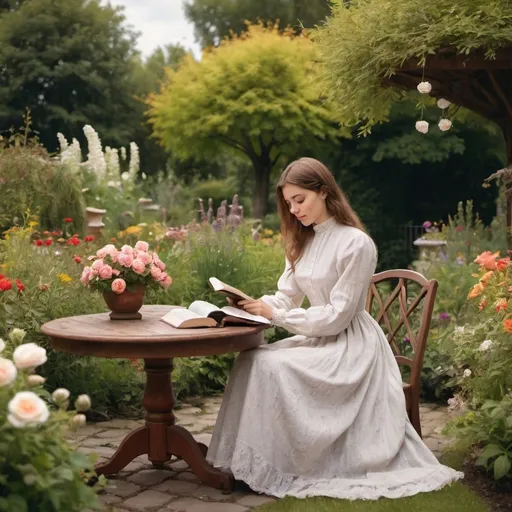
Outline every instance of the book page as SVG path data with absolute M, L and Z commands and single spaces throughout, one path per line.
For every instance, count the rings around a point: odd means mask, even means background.
M 214 290 L 223 293 L 228 296 L 236 300 L 251 300 L 251 297 L 239 290 L 231 286 L 224 283 L 215 277 L 210 277 L 209 282 Z
M 198 300 L 191 303 L 188 309 L 192 312 L 202 317 L 208 317 L 208 315 L 214 311 L 219 311 L 220 309 L 216 306 L 208 302 L 200 300 Z
M 191 319 L 199 319 L 203 317 L 187 309 L 183 308 L 175 308 L 170 311 L 163 316 L 161 320 L 175 327 L 178 327 L 184 322 Z
M 252 321 L 264 324 L 270 324 L 270 321 L 264 317 L 259 315 L 255 315 L 251 314 L 244 310 L 230 306 L 226 306 L 220 309 L 227 315 Z

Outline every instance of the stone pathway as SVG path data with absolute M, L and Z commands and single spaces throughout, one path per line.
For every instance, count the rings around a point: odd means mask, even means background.
M 225 494 L 202 484 L 181 460 L 171 460 L 164 469 L 154 469 L 145 455 L 136 459 L 114 478 L 110 478 L 108 487 L 99 495 L 105 507 L 105 512 L 133 512 L 137 511 L 158 512 L 246 512 L 276 499 L 267 496 L 244 492 Z M 100 463 L 110 457 L 117 448 L 123 438 L 132 430 L 142 425 L 144 421 L 116 419 L 111 421 L 85 425 L 73 434 L 72 438 L 81 453 L 98 453 Z M 198 441 L 209 444 L 222 397 L 208 397 L 203 399 L 200 407 L 182 403 L 182 408 L 175 412 L 176 422 L 190 430 Z M 446 407 L 434 404 L 423 404 L 420 409 L 424 441 L 437 457 L 448 442 L 440 433 L 449 417 Z

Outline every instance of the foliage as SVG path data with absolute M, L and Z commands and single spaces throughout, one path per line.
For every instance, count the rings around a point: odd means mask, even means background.
M 3 70 L 0 81 L 0 132 L 18 124 L 19 114 L 27 107 L 31 110 L 35 126 L 39 132 L 41 141 L 51 152 L 57 148 L 55 133 L 62 132 L 79 139 L 83 124 L 95 125 L 109 144 L 117 147 L 126 143 L 134 126 L 141 122 L 142 110 L 134 96 L 132 59 L 135 53 L 135 34 L 123 24 L 125 19 L 121 8 L 101 4 L 97 1 L 77 0 L 32 0 L 11 11 L 4 11 L 0 17 L 0 62 Z
M 33 369 L 27 368 L 17 359 L 15 349 L 19 347 L 33 350 L 38 348 L 23 344 L 24 331 L 14 328 L 10 333 L 0 361 L 3 366 L 11 364 L 9 356 L 13 357 L 17 367 L 15 381 L 8 383 L 3 377 L 0 386 L 0 511 L 29 512 L 33 510 L 44 512 L 57 512 L 62 510 L 80 512 L 86 507 L 92 510 L 101 510 L 95 491 L 85 483 L 94 474 L 91 470 L 93 460 L 77 452 L 67 442 L 64 436 L 73 424 L 80 424 L 86 417 L 67 411 L 66 390 L 58 390 L 52 395 L 42 389 L 40 383 L 31 383 L 30 379 L 37 376 L 30 374 Z M 33 423 L 20 422 L 16 414 L 17 410 L 16 401 L 22 398 L 31 402 L 33 412 L 39 412 L 30 416 Z M 87 404 L 82 409 L 77 399 L 76 406 L 78 411 L 87 409 Z M 47 404 L 52 404 L 49 413 Z
M 52 160 L 44 149 L 32 140 L 28 142 L 23 134 L 17 134 L 7 140 L 6 148 L 0 151 L 0 183 L 2 191 L 2 201 L 0 205 L 0 228 L 6 229 L 15 225 L 23 224 L 26 211 L 38 212 L 40 225 L 44 229 L 59 229 L 63 227 L 63 218 L 72 217 L 74 221 L 74 227 L 78 233 L 83 232 L 85 217 L 85 206 L 79 178 L 66 166 Z
M 462 3 L 454 3 L 448 0 L 433 0 L 429 2 L 418 0 L 362 0 L 348 3 L 338 0 L 333 7 L 331 16 L 326 24 L 319 27 L 314 36 L 323 57 L 326 87 L 331 100 L 335 100 L 339 117 L 345 124 L 352 125 L 364 121 L 361 131 L 366 132 L 373 125 L 387 120 L 390 106 L 404 95 L 398 89 L 382 87 L 383 78 L 390 76 L 406 60 L 416 58 L 421 65 L 427 56 L 433 54 L 440 48 L 455 47 L 459 53 L 466 54 L 475 49 L 482 48 L 487 58 L 492 58 L 496 49 L 512 42 L 512 7 L 507 0 L 468 0 Z
M 255 188 L 253 208 L 253 216 L 261 218 L 265 210 L 271 171 L 280 159 L 292 155 L 299 149 L 306 150 L 314 139 L 335 139 L 339 132 L 335 126 L 328 105 L 321 101 L 313 64 L 315 51 L 310 41 L 303 37 L 292 37 L 288 34 L 280 34 L 275 27 L 266 28 L 260 25 L 248 26 L 248 34 L 225 42 L 218 48 L 204 54 L 200 63 L 188 56 L 177 71 L 169 71 L 167 84 L 160 93 L 150 98 L 150 120 L 161 143 L 178 158 L 215 156 L 221 147 L 244 154 L 253 163 Z
M 257 2 L 250 0 L 188 0 L 185 4 L 185 13 L 189 21 L 194 24 L 196 37 L 203 47 L 219 44 L 222 39 L 240 34 L 246 30 L 246 20 L 255 23 L 259 21 L 268 22 L 278 22 L 281 28 L 292 26 L 296 31 L 300 31 L 304 27 L 312 27 L 326 16 L 329 11 L 329 0 L 321 0 L 261 0 Z

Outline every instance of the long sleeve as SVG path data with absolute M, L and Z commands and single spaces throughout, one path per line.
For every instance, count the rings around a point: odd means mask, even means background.
M 339 278 L 331 292 L 329 303 L 321 306 L 314 306 L 307 309 L 299 308 L 292 309 L 278 308 L 274 309 L 272 320 L 274 324 L 283 327 L 292 333 L 315 337 L 337 335 L 348 327 L 354 316 L 358 311 L 363 310 L 369 284 L 375 270 L 377 257 L 375 245 L 367 235 L 361 232 L 361 235 L 353 238 L 349 244 L 340 255 L 336 265 Z
M 265 295 L 261 297 L 261 300 L 271 307 L 277 309 L 287 311 L 291 309 L 300 307 L 304 299 L 305 295 L 301 290 L 297 284 L 289 263 L 287 259 L 285 269 L 278 281 L 278 291 L 273 295 Z

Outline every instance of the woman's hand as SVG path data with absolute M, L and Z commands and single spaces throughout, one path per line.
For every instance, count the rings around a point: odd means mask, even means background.
M 250 313 L 255 315 L 259 315 L 271 320 L 272 318 L 273 309 L 260 299 L 255 300 L 243 300 L 238 302 L 238 306 L 243 308 L 246 311 Z

